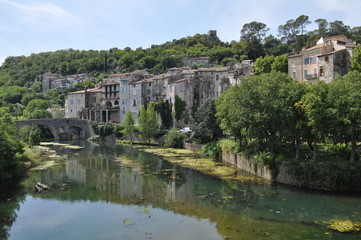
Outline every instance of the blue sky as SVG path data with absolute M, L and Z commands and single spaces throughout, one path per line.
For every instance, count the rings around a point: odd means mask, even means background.
M 277 34 L 277 27 L 290 19 L 294 19 L 303 14 L 309 16 L 311 21 L 322 17 L 329 21 L 340 20 L 352 27 L 361 26 L 360 14 L 361 8 L 361 0 L 259 0 L 255 1 L 235 0 L 103 0 L 99 1 L 89 0 L 22 0 L 0 0 L 0 65 L 7 56 L 27 55 L 47 51 L 53 51 L 70 48 L 84 50 L 92 49 L 97 50 L 104 50 L 116 47 L 122 49 L 128 46 L 134 49 L 138 47 L 148 48 L 153 44 L 161 44 L 171 40 L 193 35 L 198 33 L 203 34 L 210 30 L 216 30 L 220 39 L 227 42 L 240 39 L 240 30 L 244 24 L 253 21 L 264 22 L 271 29 L 270 33 Z M 315 25 L 310 25 L 308 29 L 313 29 Z

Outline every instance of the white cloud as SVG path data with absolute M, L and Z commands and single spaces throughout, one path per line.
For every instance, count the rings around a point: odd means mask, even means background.
M 21 11 L 23 13 L 19 17 L 23 24 L 40 26 L 45 27 L 56 29 L 61 29 L 80 24 L 80 20 L 64 9 L 52 4 L 48 3 L 33 3 L 29 5 L 20 4 L 13 1 L 7 0 L 0 0 L 0 4 L 1 2 L 14 7 Z

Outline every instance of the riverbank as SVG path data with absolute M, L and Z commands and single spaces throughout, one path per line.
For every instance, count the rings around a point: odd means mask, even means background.
M 140 151 L 151 153 L 160 157 L 170 162 L 178 165 L 182 167 L 192 169 L 200 172 L 204 174 L 216 177 L 223 180 L 233 180 L 239 182 L 253 182 L 265 184 L 270 184 L 271 182 L 266 179 L 249 174 L 246 173 L 240 174 L 240 171 L 235 168 L 231 166 L 224 166 L 221 162 L 217 162 L 211 158 L 207 158 L 200 156 L 200 154 L 194 151 L 186 149 L 182 149 L 166 148 L 160 147 L 154 148 L 148 147 L 148 148 L 137 146 Z

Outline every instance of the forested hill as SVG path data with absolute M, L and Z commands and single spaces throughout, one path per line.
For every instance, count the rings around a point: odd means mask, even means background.
M 207 35 L 203 35 L 197 34 L 197 35 L 170 42 L 157 46 L 153 45 L 146 49 L 138 48 L 134 50 L 128 47 L 123 49 L 114 48 L 99 51 L 93 50 L 75 50 L 71 49 L 33 54 L 27 57 L 23 56 L 19 57 L 8 57 L 2 65 L 0 75 L 0 86 L 5 85 L 30 86 L 33 83 L 37 76 L 46 72 L 59 73 L 62 75 L 70 75 L 78 73 L 90 73 L 96 76 L 100 73 L 121 72 L 127 72 L 139 69 L 147 69 L 151 72 L 156 74 L 164 72 L 166 68 L 181 66 L 181 57 L 191 57 L 210 56 L 221 65 L 223 59 L 227 57 L 239 59 L 236 49 L 232 49 L 229 44 L 223 43 L 220 41 L 211 41 L 207 40 Z
M 310 32 L 305 30 L 311 22 L 308 16 L 302 15 L 295 19 L 291 19 L 278 27 L 279 36 L 268 35 L 269 29 L 265 23 L 254 21 L 243 25 L 240 31 L 240 40 L 228 43 L 217 40 L 209 40 L 207 34 L 197 34 L 193 36 L 167 42 L 160 45 L 153 45 L 147 49 L 138 48 L 134 50 L 128 47 L 123 49 L 113 48 L 106 50 L 75 50 L 71 49 L 39 53 L 28 56 L 8 57 L 0 68 L 0 107 L 8 106 L 14 109 L 17 103 L 26 104 L 30 99 L 39 98 L 52 99 L 51 102 L 61 105 L 62 101 L 54 91 L 47 94 L 52 96 L 41 95 L 41 83 L 36 81 L 38 76 L 46 72 L 59 73 L 64 76 L 79 73 L 89 73 L 100 81 L 104 75 L 116 72 L 129 72 L 139 69 L 146 69 L 150 72 L 156 74 L 162 73 L 168 68 L 181 66 L 183 57 L 196 57 L 209 56 L 218 66 L 249 59 L 255 60 L 260 57 L 268 55 L 279 56 L 286 53 L 290 54 L 300 51 L 304 46 L 311 47 L 322 37 L 343 34 L 357 43 L 361 43 L 361 27 L 351 27 L 346 25 L 341 21 L 329 22 L 325 19 L 318 19 L 314 21 L 318 27 Z M 31 93 L 31 96 L 23 96 Z

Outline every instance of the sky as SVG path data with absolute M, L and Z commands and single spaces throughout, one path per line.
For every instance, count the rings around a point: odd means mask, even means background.
M 307 15 L 311 21 L 321 18 L 331 21 L 339 20 L 352 27 L 361 26 L 361 20 L 359 16 L 361 9 L 361 0 L 233 0 L 96 0 L 0 0 L 0 64 L 9 56 L 17 56 L 63 49 L 96 50 L 106 50 L 116 47 L 120 49 L 127 47 L 134 49 L 139 47 L 148 48 L 153 44 L 159 44 L 197 34 L 205 34 L 210 30 L 216 30 L 221 41 L 228 42 L 240 39 L 240 31 L 243 25 L 252 21 L 264 22 L 270 30 L 269 32 L 277 36 L 278 26 L 284 24 L 290 19 L 295 19 L 301 15 Z M 317 25 L 311 24 L 309 30 L 315 29 Z

